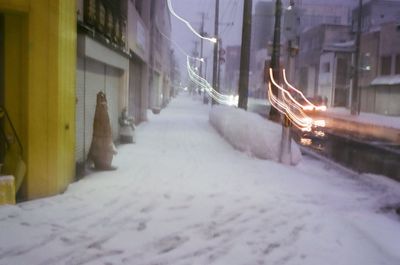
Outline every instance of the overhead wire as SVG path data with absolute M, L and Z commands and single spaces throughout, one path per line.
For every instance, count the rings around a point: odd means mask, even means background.
M 217 41 L 218 40 L 214 37 L 210 38 L 201 36 L 191 25 L 188 21 L 184 19 L 174 12 L 171 2 L 171 0 L 167 0 L 168 8 L 172 15 L 173 15 L 180 20 L 197 36 L 202 39 L 207 40 L 213 43 L 216 43 Z
M 208 82 L 208 81 L 203 78 L 196 73 L 195 69 L 192 68 L 190 60 L 194 60 L 200 62 L 204 62 L 204 58 L 200 58 L 191 56 L 176 42 L 170 38 L 164 33 L 160 29 L 158 24 L 158 20 L 156 18 L 156 28 L 161 35 L 172 43 L 177 47 L 180 52 L 186 56 L 188 74 L 191 81 L 203 88 L 207 93 L 219 103 L 228 105 L 233 106 L 237 106 L 238 102 L 238 97 L 231 95 L 225 95 L 220 93 L 213 88 Z

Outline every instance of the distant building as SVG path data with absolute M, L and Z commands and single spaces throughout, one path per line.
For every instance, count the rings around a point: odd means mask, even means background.
M 372 0 L 362 5 L 362 32 L 360 50 L 359 84 L 361 93 L 361 111 L 389 115 L 400 115 L 400 84 L 400 1 L 380 0 Z M 354 32 L 357 25 L 357 17 L 360 9 L 357 7 L 353 11 L 352 28 Z
M 252 16 L 252 33 L 251 46 L 251 50 L 256 51 L 267 48 L 268 42 L 272 40 L 273 36 L 274 19 L 275 11 L 275 2 L 270 1 L 266 2 L 262 1 L 258 1 L 255 6 L 255 12 Z
M 257 51 L 255 58 L 255 68 L 254 66 L 252 73 L 251 71 L 251 76 L 249 84 L 249 97 L 264 99 L 268 98 L 267 97 L 267 86 L 265 82 L 265 65 L 269 65 L 270 61 L 270 57 L 268 54 L 268 50 L 265 48 Z
M 338 0 L 333 1 L 319 0 L 298 0 L 300 1 L 295 1 L 295 5 L 301 10 L 300 32 L 306 31 L 312 28 L 321 24 L 338 25 L 349 25 L 351 22 L 351 9 L 354 5 L 356 1 L 346 0 L 342 1 Z
M 335 42 L 344 42 L 349 39 L 346 32 L 346 37 L 341 40 L 326 40 L 321 36 L 313 36 L 314 40 L 310 42 L 309 35 L 311 34 L 318 35 L 318 31 L 312 31 L 312 29 L 321 25 L 331 25 L 331 32 L 336 24 L 338 27 L 350 25 L 351 21 L 351 9 L 354 5 L 356 1 L 346 0 L 327 1 L 325 0 L 299 0 L 295 2 L 295 8 L 299 10 L 298 28 L 296 30 L 298 33 L 298 38 L 293 41 L 292 45 L 298 47 L 299 47 L 299 56 L 292 59 L 295 65 L 291 67 L 292 73 L 288 73 L 294 78 L 295 83 L 301 87 L 298 87 L 306 92 L 312 97 L 316 91 L 310 91 L 315 89 L 317 85 L 316 76 L 319 72 L 319 68 L 317 56 L 318 50 L 322 51 L 324 45 L 329 45 Z M 311 69 L 307 70 L 307 75 L 304 77 L 305 64 L 314 65 Z M 311 57 L 312 62 L 306 62 L 311 50 L 315 50 Z M 282 51 L 286 59 L 288 58 L 286 49 Z M 328 41 L 334 41 L 331 43 Z
M 361 88 L 361 109 L 362 111 L 388 115 L 400 115 L 400 32 L 399 23 L 395 22 L 390 22 L 381 25 L 379 30 L 373 31 L 363 34 L 361 41 L 360 57 L 362 62 L 360 72 L 359 84 Z
M 375 31 L 373 30 L 379 29 L 379 26 L 385 23 L 390 22 L 400 22 L 400 1 L 392 0 L 371 0 L 367 2 L 364 1 L 362 11 L 362 16 L 361 31 L 364 32 Z M 357 20 L 359 9 L 357 5 L 352 12 L 352 21 L 351 21 L 353 32 L 355 32 L 357 28 Z
M 342 46 L 344 48 L 353 37 L 351 33 L 350 26 L 323 24 L 303 32 L 300 36 L 299 52 L 296 64 L 296 74 L 299 86 L 308 97 L 322 96 L 328 98 L 328 102 L 332 103 L 333 96 L 332 92 L 327 91 L 327 81 L 326 74 L 329 73 L 331 80 L 332 80 L 331 70 L 336 69 L 336 65 L 333 63 L 343 63 L 338 58 L 332 57 L 340 51 L 345 53 L 345 50 L 339 48 Z M 332 88 L 332 81 L 328 87 Z M 320 87 L 321 81 L 325 85 Z M 332 55 L 326 55 L 329 51 Z M 327 61 L 327 57 L 331 58 L 331 60 Z M 345 62 L 349 62 L 347 58 Z
M 301 33 L 309 30 L 312 28 L 322 24 L 331 25 L 349 25 L 351 21 L 351 7 L 355 5 L 352 1 L 344 0 L 329 1 L 323 0 L 295 0 L 296 17 L 294 21 L 295 29 L 291 29 L 290 33 L 299 35 L 293 38 L 291 47 L 299 48 L 299 41 L 301 42 L 302 37 Z M 257 82 L 258 75 L 257 72 L 264 71 L 260 68 L 260 59 L 255 56 L 261 55 L 260 50 L 267 49 L 270 53 L 273 37 L 273 31 L 275 20 L 275 1 L 261 1 L 256 4 L 253 16 L 253 22 L 251 60 L 251 64 L 250 68 L 253 74 L 250 78 L 251 84 L 250 89 L 257 90 L 260 86 Z M 283 59 L 282 67 L 287 69 L 287 73 L 293 82 L 299 83 L 299 71 L 298 60 L 292 55 L 290 63 L 288 60 L 288 46 L 285 39 L 288 37 L 285 23 L 288 21 L 286 16 L 288 5 L 288 1 L 283 1 L 281 25 L 281 59 Z M 314 61 L 315 69 L 319 69 L 319 65 L 313 55 Z M 317 77 L 307 79 L 307 87 L 310 87 L 311 80 Z M 314 89 L 316 83 L 311 86 Z
M 238 85 L 240 69 L 240 57 L 241 47 L 237 45 L 238 46 L 227 46 L 226 49 L 226 54 L 225 75 L 225 90 L 231 92 L 236 93 L 238 90 Z
M 318 96 L 326 100 L 327 106 L 332 107 L 345 107 L 349 106 L 349 100 L 351 88 L 350 76 L 351 72 L 351 67 L 354 50 L 354 41 L 351 41 L 327 44 L 322 48 L 319 67 L 318 88 Z

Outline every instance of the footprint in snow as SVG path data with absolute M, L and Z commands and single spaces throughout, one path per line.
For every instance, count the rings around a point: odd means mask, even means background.
M 135 230 L 139 231 L 142 231 L 146 229 L 147 227 L 147 225 L 145 221 L 143 221 L 139 223 L 137 229 Z
M 139 211 L 142 213 L 148 213 L 154 210 L 155 208 L 155 206 L 151 205 L 144 207 Z
M 157 243 L 156 241 L 155 246 L 158 250 L 158 254 L 164 254 L 172 251 L 178 248 L 182 245 L 189 240 L 189 237 L 177 235 L 171 235 L 160 239 Z
M 266 255 L 270 254 L 273 250 L 279 248 L 281 245 L 278 243 L 273 243 L 269 244 L 265 250 L 262 252 Z

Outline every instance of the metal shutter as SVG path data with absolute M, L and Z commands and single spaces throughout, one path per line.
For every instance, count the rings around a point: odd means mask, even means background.
M 105 70 L 105 65 L 92 59 L 86 58 L 85 87 L 86 85 L 85 94 L 85 158 L 88 153 L 90 146 L 92 138 L 93 130 L 93 123 L 96 104 L 96 96 L 99 91 L 104 91 L 105 78 L 104 74 Z
M 106 83 L 105 88 L 106 88 L 105 92 L 107 97 L 108 105 L 108 114 L 109 114 L 112 131 L 114 141 L 118 139 L 119 135 L 119 125 L 118 120 L 120 113 L 121 107 L 120 109 L 119 99 L 121 84 L 122 75 L 122 71 L 116 68 L 110 66 L 106 66 L 106 77 L 105 79 Z

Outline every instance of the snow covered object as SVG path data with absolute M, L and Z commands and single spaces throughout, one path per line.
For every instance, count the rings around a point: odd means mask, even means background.
M 281 137 L 282 130 L 280 125 L 263 118 L 258 114 L 245 111 L 243 109 L 230 107 L 221 105 L 214 105 L 211 111 L 209 118 L 210 122 L 223 137 L 234 147 L 239 150 L 247 153 L 258 158 L 276 161 L 279 161 Z M 291 164 L 294 165 L 298 164 L 301 160 L 302 156 L 299 146 L 292 140 L 291 147 Z
M 111 165 L 113 157 L 117 152 L 113 142 L 111 125 L 108 113 L 107 101 L 106 96 L 102 91 L 97 94 L 97 100 L 94 118 L 93 127 L 93 135 L 91 144 L 88 156 L 88 160 L 93 161 L 96 169 L 102 170 L 106 170 L 113 169 Z

